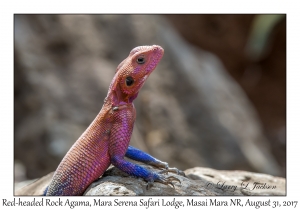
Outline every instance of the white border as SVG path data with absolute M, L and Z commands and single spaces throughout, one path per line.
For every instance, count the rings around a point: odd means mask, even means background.
M 299 12 L 299 6 L 297 1 L 253 0 L 247 2 L 238 0 L 230 1 L 160 1 L 155 0 L 147 1 L 131 1 L 127 0 L 121 1 L 59 1 L 55 0 L 49 1 L 11 1 L 3 0 L 1 4 L 1 20 L 0 18 L 1 34 L 0 43 L 1 48 L 0 52 L 1 56 L 0 87 L 1 106 L 0 111 L 1 121 L 1 144 L 0 148 L 1 184 L 0 202 L 2 207 L 2 198 L 13 199 L 13 110 L 13 14 L 18 13 L 120 13 L 124 14 L 129 13 L 239 13 L 287 13 L 287 121 L 287 189 L 288 197 L 270 197 L 272 200 L 298 200 L 297 192 L 300 188 L 298 179 L 299 173 L 299 138 L 300 134 L 299 129 L 300 110 L 299 97 L 300 93 L 299 63 L 300 57 L 299 53 L 300 45 L 299 27 L 300 23 Z M 264 200 L 270 198 L 268 197 L 254 197 L 258 200 Z M 186 198 L 177 197 L 178 200 L 186 200 Z M 72 197 L 75 200 L 82 200 L 82 198 Z M 230 197 L 221 197 L 224 201 Z M 23 197 L 24 200 L 32 200 L 29 198 Z M 77 206 L 76 209 L 84 209 Z M 131 209 L 131 207 L 121 207 L 124 208 Z M 131 200 L 136 198 L 125 198 Z M 106 196 L 105 199 L 111 199 Z M 171 199 L 169 196 L 165 199 Z M 206 199 L 202 197 L 198 199 Z M 137 202 L 141 198 L 137 198 Z

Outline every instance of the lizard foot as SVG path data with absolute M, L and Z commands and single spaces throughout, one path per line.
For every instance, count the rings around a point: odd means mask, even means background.
M 159 172 L 159 174 L 168 174 L 168 172 L 171 172 L 176 174 L 179 175 L 186 177 L 185 173 L 182 171 L 174 167 L 175 168 L 170 168 L 168 167 Z
M 171 172 L 176 174 L 179 175 L 186 177 L 185 173 L 182 171 L 174 167 L 175 168 L 169 168 L 169 166 L 167 162 L 158 161 L 150 164 L 158 168 L 162 169 L 162 171 L 158 173 L 163 174 L 168 174 L 168 172 Z
M 171 185 L 174 189 L 175 187 L 172 181 L 178 181 L 180 184 L 181 182 L 178 178 L 171 176 L 169 177 L 159 176 L 159 178 L 155 180 L 157 182 L 161 183 L 165 185 Z M 149 181 L 147 184 L 146 190 L 147 188 L 147 190 L 151 188 L 153 185 L 154 181 L 152 180 L 153 181 Z

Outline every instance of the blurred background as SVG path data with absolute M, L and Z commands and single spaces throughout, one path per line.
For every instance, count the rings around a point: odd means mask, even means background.
M 248 14 L 246 15 L 14 15 L 14 146 L 15 182 L 41 177 L 54 170 L 72 145 L 97 115 L 101 108 L 116 67 L 129 53 L 135 46 L 157 44 L 165 48 L 165 54 L 161 62 L 145 84 L 135 102 L 137 117 L 132 138 L 131 144 L 172 165 L 182 170 L 197 166 L 225 170 L 244 170 L 265 173 L 282 177 L 286 177 L 286 15 L 261 15 Z

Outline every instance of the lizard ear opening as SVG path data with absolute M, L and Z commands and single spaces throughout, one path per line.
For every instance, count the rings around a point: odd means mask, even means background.
M 132 86 L 134 82 L 134 80 L 131 76 L 127 76 L 129 77 L 126 77 L 125 82 L 127 87 L 128 86 Z

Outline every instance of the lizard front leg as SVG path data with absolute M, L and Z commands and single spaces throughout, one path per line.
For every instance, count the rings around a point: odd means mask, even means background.
M 167 177 L 161 174 L 153 172 L 143 167 L 128 161 L 124 159 L 129 143 L 131 137 L 133 126 L 134 119 L 131 110 L 121 110 L 115 113 L 115 118 L 114 123 L 112 127 L 111 132 L 109 143 L 109 152 L 111 163 L 118 168 L 123 171 L 130 175 L 137 177 L 141 177 L 148 182 L 147 188 L 151 187 L 154 182 L 159 182 L 166 185 L 171 185 L 174 187 L 173 181 L 181 181 L 173 176 Z
M 125 155 L 127 157 L 133 160 L 134 160 L 145 163 L 146 164 L 151 165 L 155 167 L 163 169 L 160 173 L 166 173 L 170 172 L 175 173 L 180 175 L 185 176 L 184 172 L 174 167 L 172 168 L 169 167 L 168 163 L 155 158 L 149 154 L 132 146 L 129 146 Z

